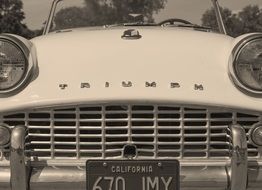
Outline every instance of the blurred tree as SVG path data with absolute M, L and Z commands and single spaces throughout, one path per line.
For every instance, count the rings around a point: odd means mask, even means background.
M 167 0 L 85 0 L 85 6 L 81 8 L 79 7 L 71 7 L 62 9 L 57 13 L 55 17 L 54 24 L 55 29 L 62 29 L 76 27 L 89 26 L 108 25 L 120 23 L 130 22 L 134 22 L 134 17 L 130 16 L 130 14 L 139 14 L 143 15 L 141 21 L 153 22 L 153 14 L 158 11 L 164 7 Z
M 221 8 L 222 16 L 224 20 L 225 24 L 228 34 L 234 37 L 247 33 L 254 32 L 262 32 L 262 11 L 257 5 L 253 6 L 249 5 L 239 12 L 234 14 L 233 15 L 232 11 L 226 8 Z M 214 9 L 211 9 L 206 11 L 203 15 L 202 20 L 202 25 L 210 27 L 218 31 L 218 28 Z
M 118 18 L 119 18 L 123 21 L 127 21 L 130 20 L 130 14 L 139 14 L 143 15 L 145 21 L 146 20 L 148 22 L 152 22 L 154 21 L 153 16 L 154 13 L 158 13 L 160 10 L 164 8 L 167 1 L 168 0 L 110 0 L 110 3 L 115 7 Z M 90 0 L 85 0 L 88 1 Z
M 259 6 L 248 6 L 243 9 L 243 10 L 238 13 L 238 16 L 242 24 L 242 29 L 241 33 L 245 33 L 258 32 L 262 32 L 262 9 L 259 8 Z
M 85 17 L 85 13 L 82 8 L 76 7 L 68 7 L 70 8 L 66 8 L 62 9 L 56 14 L 54 24 L 52 27 L 54 28 L 52 29 L 64 29 L 69 27 L 72 28 L 85 26 L 87 22 L 87 20 Z
M 236 14 L 233 14 L 232 11 L 226 8 L 222 8 L 221 6 L 222 19 L 223 18 L 228 34 L 235 37 L 241 34 L 242 32 L 242 23 Z M 209 27 L 215 30 L 215 31 L 219 31 L 215 11 L 215 9 L 214 8 L 207 10 L 203 15 L 201 21 L 202 19 L 202 25 L 205 26 Z
M 23 36 L 29 38 L 34 36 L 34 32 L 30 31 L 25 24 L 22 23 L 25 17 L 22 8 L 23 8 L 23 4 L 21 0 L 0 0 L 0 33 L 11 33 Z

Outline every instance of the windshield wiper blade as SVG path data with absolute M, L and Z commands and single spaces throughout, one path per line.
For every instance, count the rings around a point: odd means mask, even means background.
M 157 26 L 157 24 L 153 23 L 138 22 L 137 22 L 135 23 L 125 23 L 124 26 Z
M 105 28 L 117 27 L 122 26 L 159 26 L 155 23 L 151 23 L 139 22 L 133 22 L 131 23 L 124 23 L 109 25 L 104 25 Z
M 203 26 L 195 24 L 173 24 L 171 25 L 167 25 L 165 26 L 172 27 L 181 27 L 190 28 L 199 29 L 208 30 L 212 30 L 212 28 L 205 26 Z
M 195 24 L 189 24 L 186 26 L 187 25 L 183 26 L 180 27 L 189 27 L 203 29 L 212 30 L 212 28 L 211 27 L 203 26 Z

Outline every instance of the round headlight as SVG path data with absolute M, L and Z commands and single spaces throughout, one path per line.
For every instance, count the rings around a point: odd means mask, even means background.
M 262 36 L 253 36 L 244 40 L 238 44 L 236 49 L 235 52 L 233 63 L 233 75 L 236 83 L 243 89 L 256 94 L 262 94 Z
M 4 39 L 0 39 L 0 91 L 7 90 L 12 88 L 18 84 L 23 78 L 27 70 L 27 60 L 24 53 L 23 52 L 19 46 L 12 42 Z
M 32 72 L 35 67 L 35 60 L 33 60 L 31 52 L 33 46 L 30 42 L 23 38 L 22 37 L 14 36 L 6 34 L 2 34 L 0 37 L 0 95 L 3 94 L 11 93 L 15 92 L 22 87 L 24 87 L 28 79 Z
M 251 130 L 249 135 L 250 137 L 250 141 L 256 146 L 262 147 L 262 124 L 257 124 L 259 125 L 255 125 Z

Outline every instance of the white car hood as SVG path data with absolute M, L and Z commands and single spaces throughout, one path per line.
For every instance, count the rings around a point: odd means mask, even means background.
M 79 104 L 103 102 L 150 102 L 203 105 L 258 110 L 262 110 L 262 103 L 261 99 L 249 96 L 238 90 L 229 78 L 228 67 L 230 56 L 236 40 L 227 36 L 213 33 L 173 28 L 154 28 L 149 27 L 137 29 L 143 37 L 138 40 L 125 40 L 121 38 L 125 30 L 133 28 L 118 28 L 99 30 L 80 30 L 45 36 L 33 39 L 33 43 L 36 48 L 38 61 L 39 73 L 35 80 L 30 83 L 23 91 L 16 95 L 0 99 L 0 111 L 15 110 L 63 104 Z M 155 82 L 157 87 L 146 87 L 146 82 Z M 122 82 L 127 82 L 132 82 L 132 87 L 123 87 Z M 169 83 L 179 83 L 180 88 L 171 88 Z M 81 88 L 81 83 L 89 84 L 91 88 Z M 195 89 L 195 85 L 202 85 L 203 89 Z M 65 89 L 60 88 L 64 85 Z

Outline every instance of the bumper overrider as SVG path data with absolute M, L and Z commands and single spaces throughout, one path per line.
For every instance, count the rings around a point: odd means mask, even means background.
M 12 130 L 11 137 L 10 161 L 5 162 L 0 164 L 0 190 L 29 190 L 42 190 L 46 189 L 50 190 L 54 189 L 59 190 L 59 189 L 64 190 L 68 189 L 81 190 L 86 189 L 86 174 L 85 165 L 79 163 L 75 166 L 64 163 L 60 163 L 55 166 L 47 163 L 40 165 L 34 166 L 33 162 L 28 161 L 25 155 L 25 140 L 27 127 L 23 126 L 17 126 Z M 244 190 L 248 189 L 253 190 L 257 190 L 262 188 L 262 164 L 254 161 L 248 161 L 247 146 L 247 141 L 244 129 L 240 125 L 232 126 L 232 134 L 233 148 L 230 162 L 215 162 L 211 160 L 209 163 L 198 161 L 180 161 L 181 168 L 180 177 L 181 189 L 215 189 Z

